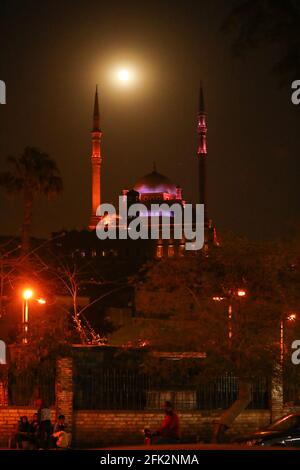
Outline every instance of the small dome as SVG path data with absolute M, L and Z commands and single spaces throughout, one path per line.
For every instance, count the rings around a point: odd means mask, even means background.
M 154 169 L 152 172 L 139 179 L 134 186 L 134 190 L 142 194 L 149 193 L 168 193 L 172 195 L 176 196 L 176 186 L 170 179 L 163 175 L 159 173 Z

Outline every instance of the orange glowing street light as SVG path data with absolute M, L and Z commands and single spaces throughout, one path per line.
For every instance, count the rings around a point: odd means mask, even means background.
M 27 344 L 28 342 L 28 335 L 29 313 L 29 300 L 33 298 L 34 292 L 32 289 L 28 288 L 27 288 L 22 291 L 23 302 L 22 318 L 23 332 L 23 336 L 22 340 L 23 344 Z M 46 304 L 46 300 L 43 298 L 36 298 L 38 299 L 33 299 L 39 304 Z
M 23 292 L 23 298 L 24 300 L 28 300 L 33 297 L 33 291 L 30 289 L 25 289 Z
M 284 342 L 285 330 L 285 326 L 286 322 L 295 322 L 297 319 L 297 314 L 295 313 L 290 313 L 290 314 L 286 316 L 287 317 L 281 319 L 280 324 L 280 362 L 281 368 L 283 368 L 284 358 Z
M 246 297 L 247 294 L 245 290 L 243 289 L 238 289 L 237 294 L 238 297 Z
M 228 333 L 229 345 L 231 345 L 232 337 L 233 334 L 232 329 L 232 317 L 233 311 L 232 304 L 230 300 L 231 299 L 235 297 L 242 298 L 246 298 L 247 294 L 246 290 L 240 288 L 236 291 L 229 291 L 228 295 L 224 297 L 220 296 L 216 296 L 212 297 L 212 300 L 216 302 L 220 302 L 225 300 L 227 299 L 229 300 L 228 309 Z
M 215 296 L 211 299 L 214 301 L 220 302 L 224 300 L 226 298 L 224 297 L 219 296 Z
M 226 299 L 230 299 L 236 297 L 240 297 L 240 298 L 248 296 L 246 290 L 240 288 L 235 291 L 228 291 L 228 295 L 224 296 L 213 296 L 212 299 L 214 301 L 218 301 L 218 302 L 222 301 Z

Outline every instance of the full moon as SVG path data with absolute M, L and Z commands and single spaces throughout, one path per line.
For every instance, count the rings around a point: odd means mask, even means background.
M 120 81 L 124 82 L 128 82 L 130 78 L 130 75 L 128 70 L 126 69 L 121 69 L 118 73 L 118 77 Z
M 108 80 L 112 83 L 118 88 L 124 90 L 135 89 L 138 83 L 140 76 L 136 68 L 131 64 L 124 62 L 120 62 L 112 66 L 108 71 Z

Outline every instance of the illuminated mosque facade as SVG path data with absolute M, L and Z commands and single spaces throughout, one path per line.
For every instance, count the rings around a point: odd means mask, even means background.
M 159 204 L 165 203 L 171 206 L 174 203 L 178 203 L 184 206 L 183 192 L 182 188 L 176 185 L 167 177 L 158 172 L 154 163 L 152 172 L 139 179 L 134 185 L 132 189 L 123 189 L 122 195 L 127 198 L 128 206 L 132 203 L 139 202 L 149 207 L 152 203 Z M 206 172 L 207 152 L 207 116 L 205 111 L 203 89 L 201 84 L 199 94 L 197 127 L 198 141 L 197 149 L 198 197 L 198 204 L 204 204 L 205 249 L 212 243 L 217 243 L 215 229 L 211 221 L 208 216 L 207 207 L 207 197 L 206 184 L 207 176 Z M 92 178 L 91 195 L 92 193 L 91 213 L 89 223 L 89 230 L 95 232 L 96 227 L 100 219 L 96 214 L 97 208 L 102 203 L 101 192 L 101 177 L 102 161 L 101 148 L 102 132 L 100 124 L 99 102 L 97 86 L 94 101 L 92 137 L 92 151 L 91 156 Z M 185 239 L 177 240 L 171 236 L 167 241 L 159 237 L 154 246 L 154 257 L 160 258 L 164 257 L 183 256 L 185 248 Z

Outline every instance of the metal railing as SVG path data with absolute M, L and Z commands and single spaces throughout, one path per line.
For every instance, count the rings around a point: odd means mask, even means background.
M 19 373 L 15 371 L 9 373 L 8 380 L 8 404 L 14 406 L 29 406 L 34 405 L 35 399 L 42 398 L 44 402 L 50 406 L 55 404 L 55 371 L 49 369 L 47 373 L 41 373 L 37 372 L 33 374 Z
M 74 409 L 122 410 L 160 410 L 165 400 L 172 400 L 177 410 L 203 410 L 226 409 L 236 400 L 238 390 L 237 379 L 229 373 L 211 382 L 199 385 L 195 388 L 185 385 L 178 389 L 174 390 L 166 385 L 158 387 L 154 385 L 155 381 L 149 376 L 140 374 L 132 370 L 125 370 L 99 367 L 91 370 L 77 372 L 74 377 Z M 267 409 L 269 404 L 268 384 L 266 378 L 259 378 L 254 381 L 251 392 L 253 397 L 248 409 Z
M 209 383 L 202 384 L 197 389 L 197 405 L 198 409 L 226 409 L 237 399 L 238 393 L 238 379 L 231 374 L 226 374 Z M 269 405 L 269 397 L 268 382 L 266 378 L 262 377 L 258 377 L 253 382 L 251 389 L 251 393 L 252 399 L 247 409 L 268 409 Z
M 91 371 L 84 373 L 74 375 L 74 409 L 92 409 L 115 410 L 119 409 L 132 410 L 138 410 L 146 408 L 146 392 L 150 386 L 150 379 L 144 375 L 142 375 L 129 371 L 114 369 L 99 369 L 96 371 Z

